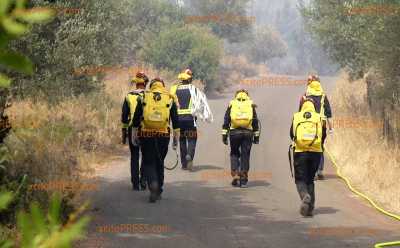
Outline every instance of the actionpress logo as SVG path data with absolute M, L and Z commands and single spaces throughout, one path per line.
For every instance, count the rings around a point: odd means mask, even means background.
M 59 15 L 71 15 L 78 14 L 82 11 L 81 10 L 80 8 L 72 8 L 56 7 L 51 7 L 51 9 L 52 9 Z
M 268 76 L 257 79 L 244 79 L 240 81 L 240 85 L 245 86 L 255 87 L 266 86 L 274 87 L 279 86 L 304 86 L 308 83 L 306 79 L 299 79 L 296 77 L 287 76 L 283 75 L 270 75 L 272 76 Z
M 353 7 L 349 9 L 346 10 L 346 15 L 352 16 L 353 15 L 391 15 L 400 14 L 400 4 L 372 4 L 374 5 L 361 6 Z
M 97 232 L 102 233 L 117 233 L 146 234 L 158 234 L 171 232 L 172 228 L 170 226 L 163 224 L 163 225 L 141 224 L 114 224 L 112 225 L 107 225 L 97 226 L 96 228 Z
M 225 24 L 252 24 L 256 22 L 256 20 L 255 16 L 243 16 L 232 14 L 215 14 L 213 15 L 193 16 L 185 16 L 184 21 L 186 24 L 199 23 L 206 23 Z
M 73 72 L 74 75 L 77 76 L 85 75 L 92 76 L 99 74 L 112 73 L 120 73 L 128 71 L 128 72 L 135 73 L 138 71 L 148 72 L 151 68 L 146 66 L 138 65 L 136 66 L 124 67 L 120 65 L 116 65 L 118 66 L 87 66 L 79 68 L 75 68 Z
M 160 137 L 169 138 L 173 136 L 173 134 L 169 132 L 164 133 L 156 130 L 136 130 L 133 134 L 134 137 L 141 138 L 151 138 L 155 137 L 162 138 Z M 201 136 L 202 136 L 202 132 L 199 130 L 181 130 L 180 133 L 180 137 L 193 138 L 197 138 Z
M 32 14 L 39 13 L 45 10 L 52 10 L 58 15 L 70 15 L 79 14 L 81 11 L 81 9 L 79 8 L 58 7 L 49 6 L 47 7 L 37 7 L 30 9 L 20 9 L 14 10 L 18 13 L 25 14 Z
M 98 186 L 97 184 L 79 183 L 80 182 L 69 181 L 59 180 L 57 181 L 52 181 L 45 183 L 37 183 L 29 185 L 28 189 L 31 191 L 96 191 Z
M 338 129 L 378 129 L 383 127 L 383 120 L 379 120 L 373 119 L 369 117 L 338 117 L 332 119 L 333 128 Z

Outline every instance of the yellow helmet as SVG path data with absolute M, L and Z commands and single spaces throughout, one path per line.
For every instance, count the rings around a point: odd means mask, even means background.
M 137 72 L 135 77 L 131 80 L 131 84 L 142 84 L 146 85 L 147 84 L 149 80 L 147 76 L 146 76 L 144 72 L 140 71 L 138 72 Z
M 184 81 L 191 80 L 193 76 L 193 74 L 191 70 L 190 69 L 186 69 L 184 72 L 179 74 L 178 77 L 179 80 Z
M 316 96 L 320 96 L 324 94 L 324 91 L 319 81 L 312 81 L 312 82 L 308 84 L 306 92 L 307 97 L 308 96 L 312 95 Z

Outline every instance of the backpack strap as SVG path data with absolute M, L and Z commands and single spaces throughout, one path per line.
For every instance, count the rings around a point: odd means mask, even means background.
M 311 147 L 315 142 L 318 138 L 318 123 L 316 123 L 316 134 L 313 140 L 310 144 L 309 146 Z
M 300 125 L 301 124 L 304 122 L 299 122 L 296 127 L 294 133 L 294 142 L 298 141 L 297 140 L 297 130 Z
M 146 96 L 145 98 L 146 94 L 147 93 L 149 92 L 143 92 L 143 95 L 142 100 L 143 98 L 142 103 L 143 108 L 146 104 L 146 99 L 145 101 Z
M 326 95 L 324 94 L 322 94 L 321 99 L 321 104 L 320 102 L 321 107 L 320 114 L 323 119 L 326 119 L 325 112 L 325 101 Z

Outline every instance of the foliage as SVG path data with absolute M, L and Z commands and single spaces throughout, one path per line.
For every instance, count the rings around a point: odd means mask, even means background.
M 76 214 L 72 216 L 65 226 L 62 223 L 63 219 L 60 213 L 64 214 L 65 200 L 55 195 L 50 202 L 49 211 L 45 216 L 37 203 L 33 203 L 30 209 L 31 213 L 20 212 L 18 216 L 18 226 L 22 240 L 18 247 L 29 248 L 44 247 L 71 247 L 72 241 L 80 237 L 89 219 L 85 217 L 76 222 Z M 7 50 L 7 44 L 12 40 L 30 32 L 31 24 L 44 22 L 52 17 L 54 11 L 44 8 L 37 8 L 25 9 L 25 0 L 1 0 L 0 5 L 0 64 L 9 71 L 21 72 L 27 74 L 32 74 L 34 70 L 33 64 L 28 58 L 21 54 L 11 50 Z M 26 195 L 20 195 L 21 191 L 26 187 L 26 175 L 23 176 L 21 181 L 16 180 L 8 175 L 7 166 L 10 158 L 9 151 L 2 143 L 0 149 L 0 211 L 4 212 L 7 208 L 13 207 L 7 211 L 13 212 L 18 204 L 26 199 Z M 0 74 L 1 102 L 1 112 L 2 130 L 9 129 L 7 116 L 4 116 L 4 111 L 7 106 L 8 89 L 11 84 L 11 79 L 4 74 Z M 1 248 L 13 247 L 13 242 L 4 239 L 3 231 L 3 227 L 0 225 L 0 235 L 2 239 L 0 243 Z M 7 221 L 2 212 L 1 221 Z M 5 136 L 2 132 L 1 144 Z M 8 192 L 11 189 L 13 193 Z
M 0 67 L 9 71 L 14 71 L 27 74 L 32 74 L 34 69 L 32 62 L 26 57 L 20 53 L 7 49 L 8 43 L 14 39 L 18 38 L 28 33 L 32 26 L 32 24 L 44 22 L 52 17 L 54 11 L 47 9 L 25 9 L 25 0 L 2 0 L 0 3 Z M 5 110 L 8 106 L 9 90 L 11 83 L 11 79 L 5 74 L 0 72 L 0 142 L 1 144 L 11 128 L 8 118 L 4 113 Z
M 8 204 L 9 205 L 13 198 L 13 196 L 11 192 L 6 192 L 0 191 L 0 212 L 7 208 Z M 9 248 L 13 246 L 13 242 L 9 241 L 11 240 L 6 240 L 5 234 L 4 234 L 2 229 L 0 225 L 0 248 Z
M 65 248 L 72 247 L 72 242 L 82 237 L 85 228 L 89 221 L 89 217 L 84 217 L 77 220 L 78 214 L 86 208 L 84 206 L 78 211 L 73 214 L 66 224 L 61 223 L 61 199 L 58 195 L 53 195 L 48 211 L 45 215 L 37 203 L 33 203 L 30 208 L 30 212 L 28 213 L 22 211 L 18 215 L 18 228 L 20 232 L 21 239 L 18 246 L 22 248 L 42 248 L 65 247 Z M 0 210 L 5 209 L 12 199 L 12 194 L 9 192 L 2 192 L 0 195 Z M 7 240 L 3 241 L 0 241 L 0 248 L 6 248 L 13 247 L 13 242 Z
M 9 41 L 27 33 L 31 27 L 31 24 L 40 23 L 49 19 L 54 13 L 48 9 L 25 9 L 25 0 L 1 0 L 0 5 L 0 64 L 6 67 L 22 73 L 31 74 L 33 73 L 33 65 L 28 58 L 19 53 L 12 51 L 7 51 L 6 47 Z M 11 83 L 11 79 L 4 74 L 0 72 L 0 88 L 8 88 Z
M 162 69 L 167 69 L 178 72 L 187 67 L 191 68 L 194 73 L 194 77 L 203 81 L 206 85 L 206 89 L 212 89 L 216 82 L 218 68 L 221 55 L 222 57 L 221 49 L 222 51 L 221 44 L 218 38 L 207 29 L 203 27 L 193 26 L 182 27 L 177 26 L 164 30 L 157 36 L 150 40 L 144 48 L 141 55 L 142 59 L 151 63 L 157 68 Z
M 28 55 L 38 66 L 33 76 L 17 76 L 17 84 L 14 90 L 16 94 L 24 96 L 44 96 L 51 100 L 59 100 L 66 96 L 75 96 L 83 93 L 86 94 L 99 89 L 103 86 L 101 82 L 104 75 L 102 68 L 109 67 L 128 66 L 137 62 L 137 53 L 146 42 L 149 34 L 156 34 L 172 23 L 179 23 L 182 19 L 176 7 L 161 0 L 132 0 L 112 1 L 80 0 L 70 1 L 62 0 L 50 3 L 44 0 L 33 0 L 32 5 L 37 6 L 42 6 L 72 11 L 60 11 L 56 17 L 49 25 L 35 27 L 33 33 L 23 39 L 13 43 L 14 47 Z M 91 67 L 98 71 L 93 75 L 76 73 L 77 70 Z
M 347 0 L 335 1 L 314 0 L 303 8 L 303 14 L 307 19 L 308 28 L 312 31 L 332 58 L 350 73 L 351 79 L 357 79 L 369 74 L 367 92 L 368 101 L 375 114 L 385 119 L 385 125 L 389 129 L 400 126 L 398 120 L 389 116 L 396 116 L 400 110 L 400 69 L 398 61 L 400 54 L 400 32 L 398 28 L 400 24 L 400 2 L 393 0 L 384 0 L 380 1 L 368 0 L 346 1 Z
M 12 194 L 9 192 L 4 192 L 6 193 L 1 193 L 0 196 L 0 211 L 1 211 L 7 208 L 7 207 L 11 201 L 12 199 Z
M 51 18 L 54 14 L 52 10 L 34 8 L 28 9 L 24 8 L 26 4 L 24 0 L 5 0 L 0 2 L 0 65 L 9 71 L 14 71 L 27 74 L 32 74 L 34 70 L 34 67 L 31 61 L 26 57 L 20 53 L 7 49 L 8 43 L 13 40 L 29 33 L 33 23 L 41 23 Z M 4 115 L 4 111 L 8 106 L 8 89 L 11 84 L 11 79 L 4 74 L 0 74 L 0 105 L 1 111 L 0 115 L 1 121 L 1 143 L 8 133 L 11 128 L 8 120 L 8 116 Z M 8 190 L 12 189 L 19 194 L 20 186 L 18 180 L 12 180 L 7 176 L 6 166 L 9 161 L 9 152 L 5 146 L 2 143 L 0 147 L 0 174 L 1 190 Z M 2 217 L 2 221 L 7 220 L 3 215 Z
M 307 20 L 308 27 L 315 35 L 333 59 L 349 70 L 354 79 L 360 78 L 373 67 L 388 78 L 400 76 L 400 72 L 395 61 L 400 56 L 400 46 L 397 42 L 400 36 L 400 32 L 396 29 L 400 22 L 400 6 L 396 1 L 388 0 L 378 2 L 371 0 L 345 1 L 334 2 L 318 0 L 314 0 L 311 4 L 303 9 L 303 13 Z M 371 8 L 377 8 L 374 13 Z M 385 11 L 392 9 L 392 13 Z M 389 72 L 388 76 L 385 72 Z
M 262 27 L 256 27 L 253 32 L 254 38 L 247 42 L 245 44 L 251 59 L 257 63 L 265 63 L 269 60 L 273 58 L 286 56 L 287 52 L 287 46 L 285 42 L 278 33 L 267 26 Z
M 196 0 L 185 0 L 184 3 L 187 20 L 192 16 L 196 17 L 197 16 L 206 21 L 205 24 L 211 27 L 213 33 L 222 38 L 226 39 L 230 42 L 240 42 L 248 39 L 250 32 L 249 32 L 254 21 L 254 18 L 247 16 L 247 9 L 251 0 L 243 0 L 239 1 L 231 0 L 204 0 L 200 1 Z

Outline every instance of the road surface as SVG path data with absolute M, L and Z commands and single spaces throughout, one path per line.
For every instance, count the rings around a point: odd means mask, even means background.
M 327 162 L 327 180 L 316 182 L 317 203 L 314 218 L 303 218 L 298 214 L 299 200 L 293 180 L 290 176 L 287 155 L 289 127 L 292 117 L 304 88 L 300 86 L 266 86 L 248 87 L 251 96 L 258 105 L 257 111 L 262 124 L 261 145 L 253 146 L 251 159 L 250 180 L 248 189 L 232 188 L 227 173 L 229 169 L 229 150 L 221 141 L 221 129 L 224 113 L 231 96 L 210 98 L 210 104 L 215 116 L 215 122 L 211 124 L 200 124 L 199 142 L 195 160 L 195 172 L 189 172 L 178 169 L 166 172 L 166 181 L 163 199 L 155 204 L 148 204 L 148 192 L 135 192 L 131 190 L 128 154 L 120 160 L 111 163 L 99 173 L 99 190 L 91 193 L 92 205 L 91 215 L 93 220 L 89 229 L 88 238 L 77 245 L 81 247 L 188 248 L 220 247 L 229 248 L 271 248 L 372 247 L 375 242 L 400 240 L 399 223 L 380 214 L 369 206 L 361 199 L 352 195 L 341 181 L 335 177 L 331 164 Z M 325 88 L 332 89 L 334 79 L 325 79 Z M 130 224 L 130 228 L 117 230 L 120 224 Z M 170 164 L 173 160 L 173 152 L 167 157 Z

